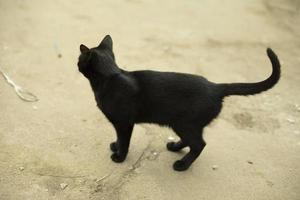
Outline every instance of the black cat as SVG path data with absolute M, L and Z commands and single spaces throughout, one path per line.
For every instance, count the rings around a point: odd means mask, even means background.
M 172 128 L 181 140 L 177 142 L 168 142 L 167 149 L 174 152 L 181 150 L 182 148 L 189 147 L 190 151 L 180 160 L 176 161 L 173 165 L 174 170 L 181 171 L 188 169 L 202 151 L 206 144 L 202 136 L 204 127 L 217 117 L 222 107 L 223 98 L 230 95 L 253 95 L 267 90 L 273 87 L 278 81 L 280 77 L 280 63 L 275 53 L 268 47 L 267 54 L 272 63 L 273 71 L 270 77 L 261 82 L 255 83 L 244 83 L 218 84 L 210 82 L 201 76 L 181 73 L 148 71 L 150 70 L 128 72 L 119 68 L 115 61 L 113 50 L 112 38 L 108 34 L 102 41 L 99 46 L 91 49 L 83 45 L 79 45 L 81 53 L 78 64 L 79 70 L 89 81 L 95 96 L 97 105 L 114 127 L 117 135 L 117 141 L 110 144 L 110 149 L 114 152 L 110 158 L 115 162 L 123 162 L 127 155 L 133 128 L 135 123 L 154 123 Z

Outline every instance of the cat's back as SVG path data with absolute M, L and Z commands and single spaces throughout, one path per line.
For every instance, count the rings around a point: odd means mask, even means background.
M 139 83 L 140 87 L 159 90 L 161 89 L 170 91 L 177 90 L 175 91 L 181 90 L 188 91 L 194 88 L 198 90 L 202 90 L 201 89 L 205 90 L 205 88 L 215 85 L 214 83 L 210 82 L 205 78 L 201 76 L 190 74 L 174 72 L 161 72 L 148 70 L 145 70 L 141 71 L 136 71 L 130 72 L 131 76 Z
M 208 99 L 219 99 L 219 93 L 218 88 L 215 83 L 213 83 L 204 78 L 205 77 L 190 74 L 171 72 L 144 71 L 129 72 L 138 85 L 139 89 L 139 93 L 143 100 L 150 100 L 164 102 L 164 101 L 168 102 L 172 101 L 177 102 L 185 102 L 204 101 Z

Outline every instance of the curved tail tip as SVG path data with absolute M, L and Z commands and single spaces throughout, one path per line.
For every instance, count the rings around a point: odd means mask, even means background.
M 272 49 L 268 47 L 266 51 L 268 56 L 271 57 L 277 57 L 273 50 Z

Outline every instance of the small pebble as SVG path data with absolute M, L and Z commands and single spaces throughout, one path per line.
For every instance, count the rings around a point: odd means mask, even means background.
M 148 156 L 147 157 L 148 160 L 156 160 L 158 157 L 159 153 L 154 150 L 150 152 L 152 153 Z
M 61 183 L 60 186 L 61 189 L 63 190 L 69 185 L 65 183 Z
M 172 136 L 169 136 L 168 139 L 170 141 L 174 141 L 176 139 Z
M 213 170 L 217 170 L 218 169 L 218 165 L 213 165 L 212 168 Z
M 254 163 L 251 161 L 247 161 L 247 163 L 252 165 Z
M 33 109 L 36 110 L 39 108 L 36 106 L 32 106 Z
M 299 104 L 295 104 L 295 107 L 298 112 L 300 112 L 300 105 Z
M 287 121 L 292 124 L 296 123 L 295 122 L 295 120 L 291 118 L 287 118 Z
M 25 169 L 22 165 L 20 168 L 19 166 L 19 170 L 22 171 Z

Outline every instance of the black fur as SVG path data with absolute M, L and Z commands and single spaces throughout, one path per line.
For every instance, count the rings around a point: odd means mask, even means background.
M 91 49 L 83 45 L 79 45 L 81 53 L 78 64 L 79 70 L 89 81 L 95 96 L 96 101 L 98 106 L 115 128 L 117 136 L 116 142 L 111 143 L 110 147 L 113 152 L 111 159 L 116 162 L 123 162 L 127 156 L 131 135 L 135 123 L 154 123 L 172 128 L 181 140 L 177 142 L 168 142 L 167 149 L 171 151 L 178 151 L 185 147 L 189 147 L 190 151 L 182 159 L 175 162 L 173 168 L 178 171 L 182 171 L 188 169 L 202 151 L 206 144 L 202 136 L 204 127 L 217 117 L 221 110 L 223 98 L 229 95 L 251 95 L 256 94 L 271 88 L 278 82 L 280 75 L 280 64 L 276 55 L 271 49 L 267 49 L 267 53 L 272 63 L 273 69 L 272 75 L 264 81 L 256 83 L 217 84 L 209 81 L 202 76 L 181 73 L 148 71 L 148 70 L 131 72 L 123 70 L 117 66 L 113 51 L 113 45 L 111 37 L 108 35 L 102 41 L 99 46 Z

